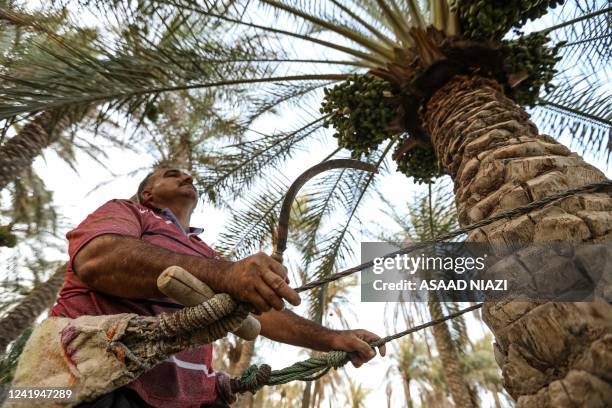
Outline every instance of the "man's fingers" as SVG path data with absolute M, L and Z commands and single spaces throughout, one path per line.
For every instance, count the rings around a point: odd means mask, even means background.
M 354 337 L 353 346 L 354 351 L 359 354 L 359 357 L 367 361 L 375 356 L 375 351 L 371 348 L 367 342 L 358 337 Z
M 366 362 L 368 360 L 363 360 L 362 357 L 361 359 L 357 353 L 349 353 L 349 359 L 355 368 L 358 368 Z
M 277 310 L 284 310 L 284 303 L 282 299 L 276 295 L 276 293 L 271 289 L 268 286 L 265 282 L 261 281 L 256 285 L 256 289 L 259 294 L 270 306 Z
M 386 354 L 386 346 L 384 345 L 380 346 L 379 347 L 379 352 L 382 357 L 384 357 Z
M 380 336 L 366 330 L 357 330 L 356 333 L 357 336 L 362 339 L 369 344 L 374 342 L 380 340 Z M 381 345 L 383 346 L 379 346 L 380 355 L 385 357 L 386 351 L 386 345 Z
M 288 284 L 289 284 L 288 272 L 288 269 L 283 265 L 279 262 L 274 259 L 275 258 L 270 257 L 269 260 L 270 258 L 269 266 L 272 271 L 279 276 Z
M 252 304 L 256 309 L 259 312 L 267 312 L 272 308 L 259 293 L 255 290 L 253 290 L 249 295 L 248 302 Z
M 285 299 L 290 303 L 295 306 L 299 305 L 301 302 L 299 295 L 291 288 L 287 284 L 280 276 L 270 271 L 270 272 L 263 274 L 263 278 L 266 284 L 279 296 Z
M 386 345 L 384 344 L 380 346 L 379 345 L 379 349 L 380 355 L 384 357 L 386 354 Z

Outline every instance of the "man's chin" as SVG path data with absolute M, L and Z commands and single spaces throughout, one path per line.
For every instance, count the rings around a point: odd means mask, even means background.
M 175 191 L 174 197 L 179 197 L 182 199 L 188 199 L 196 201 L 199 197 L 199 196 L 198 192 L 194 189 L 181 186 L 178 190 Z
M 190 189 L 190 191 L 186 193 L 185 192 L 185 196 L 189 197 L 196 201 L 198 200 L 199 196 L 199 195 L 198 191 L 194 189 Z
M 183 191 L 189 191 L 193 192 L 197 197 L 198 193 L 198 192 L 194 185 L 184 185 L 179 188 Z

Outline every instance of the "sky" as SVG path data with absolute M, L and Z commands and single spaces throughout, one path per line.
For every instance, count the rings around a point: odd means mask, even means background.
M 82 153 L 77 153 L 77 173 L 50 151 L 35 160 L 34 167 L 37 173 L 42 176 L 48 189 L 54 192 L 54 200 L 60 214 L 64 217 L 61 235 L 74 227 L 90 213 L 105 202 L 113 198 L 128 198 L 133 195 L 139 182 L 146 173 L 145 169 L 136 174 L 127 175 L 138 169 L 143 169 L 154 163 L 155 157 L 142 151 L 130 152 L 112 148 L 107 150 L 109 158 L 107 163 L 113 174 Z M 392 362 L 388 357 L 384 359 L 378 358 L 359 369 L 347 366 L 346 375 L 370 390 L 365 406 L 383 406 L 387 403 L 385 390 L 390 377 L 393 390 L 392 407 L 404 407 L 401 382 L 397 374 L 387 374 Z M 383 336 L 404 329 L 406 324 L 401 323 L 396 327 L 392 327 L 392 305 L 361 302 L 359 290 L 358 286 L 347 295 L 348 301 L 343 307 L 348 311 L 346 316 L 352 328 L 364 328 Z M 229 219 L 229 212 L 201 203 L 196 210 L 192 219 L 192 225 L 205 227 L 202 240 L 214 246 Z M 390 175 L 380 179 L 379 189 L 382 195 L 398 208 L 405 208 L 405 203 L 416 193 L 422 191 L 422 187 L 416 185 L 392 170 Z M 372 198 L 365 201 L 361 216 L 362 228 L 356 239 L 357 243 L 371 240 L 377 226 L 394 231 L 398 229 L 390 219 L 382 214 L 384 207 L 379 200 Z M 287 345 L 275 345 L 267 342 L 259 353 L 275 370 L 307 357 L 303 350 Z M 309 151 L 294 157 L 281 172 L 291 181 L 310 164 L 314 164 L 330 150 L 317 143 Z M 260 123 L 261 130 L 270 133 L 283 128 L 285 123 L 298 119 L 294 112 L 285 112 L 283 116 Z M 485 328 L 472 316 L 468 316 L 468 325 L 471 337 L 476 338 L 484 336 Z M 610 175 L 609 168 L 600 160 L 587 155 L 586 159 Z M 359 263 L 359 244 L 354 248 L 355 256 L 346 264 L 350 266 Z M 49 256 L 61 259 L 65 256 L 62 251 L 49 250 Z M 4 262 L 9 254 L 6 250 L 0 250 L 0 262 Z M 295 310 L 298 314 L 306 314 L 302 307 Z M 331 324 L 338 325 L 337 319 L 331 318 Z M 289 259 L 290 266 L 296 260 Z M 102 183 L 101 187 L 91 190 Z

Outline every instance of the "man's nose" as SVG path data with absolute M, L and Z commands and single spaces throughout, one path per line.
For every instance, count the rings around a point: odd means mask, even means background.
M 193 178 L 192 176 L 188 174 L 184 174 L 183 177 L 183 182 L 193 184 Z

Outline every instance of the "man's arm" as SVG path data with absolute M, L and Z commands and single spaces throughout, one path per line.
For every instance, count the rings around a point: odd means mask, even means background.
M 238 300 L 252 304 L 261 312 L 269 311 L 273 307 L 281 310 L 284 305 L 283 298 L 295 305 L 300 303 L 299 295 L 287 285 L 287 270 L 279 263 L 263 253 L 253 255 L 237 262 L 215 259 L 210 259 L 175 253 L 142 240 L 135 238 L 111 234 L 104 234 L 93 239 L 78 252 L 73 261 L 73 270 L 84 283 L 96 290 L 113 295 L 128 298 L 146 298 L 163 296 L 157 288 L 157 278 L 162 271 L 173 264 L 182 267 L 207 284 L 216 292 L 228 293 Z
M 358 367 L 372 358 L 377 354 L 368 344 L 381 338 L 373 333 L 363 330 L 331 330 L 312 321 L 303 318 L 288 310 L 272 310 L 257 317 L 261 324 L 261 335 L 275 341 L 320 351 L 342 350 L 350 353 L 349 356 L 354 366 Z M 384 345 L 379 348 L 381 356 L 385 355 L 386 350 Z

